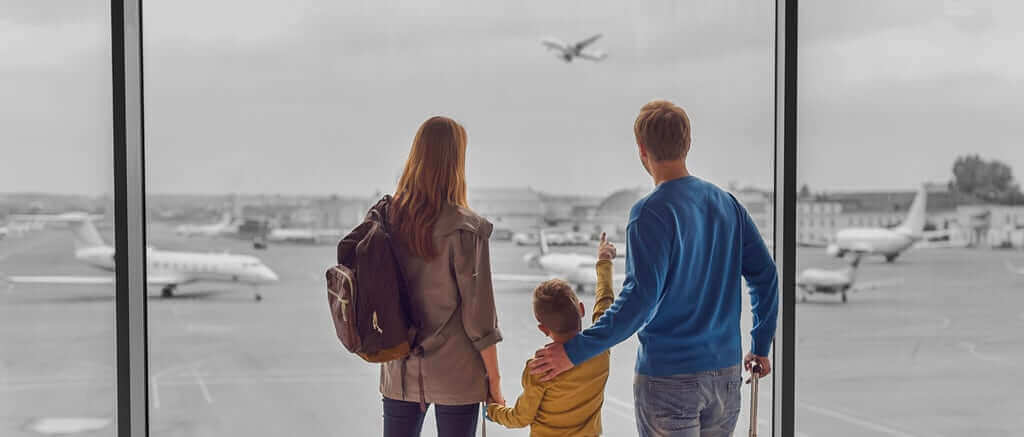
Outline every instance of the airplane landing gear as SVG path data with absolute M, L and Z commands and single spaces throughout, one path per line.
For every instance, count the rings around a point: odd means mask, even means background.
M 885 255 L 885 259 L 887 263 L 893 263 L 898 256 L 900 254 L 891 254 L 889 255 Z
M 841 302 L 843 303 L 847 303 L 847 292 L 845 291 L 844 290 L 841 294 Z
M 161 297 L 164 298 L 169 298 L 173 297 L 174 292 L 176 288 L 176 286 L 172 284 L 171 285 L 167 285 L 162 288 L 161 293 Z
M 261 294 L 257 292 L 255 292 L 253 297 L 256 302 L 258 302 L 262 301 L 263 298 Z

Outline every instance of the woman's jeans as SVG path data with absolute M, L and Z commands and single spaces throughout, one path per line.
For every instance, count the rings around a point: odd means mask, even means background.
M 662 377 L 636 375 L 634 389 L 638 434 L 642 437 L 732 437 L 741 407 L 741 366 L 737 366 L 711 371 Z
M 383 398 L 384 437 L 419 437 L 426 412 L 421 412 L 419 403 Z M 434 405 L 438 437 L 474 437 L 479 414 L 479 402 L 474 404 L 454 406 L 442 405 Z

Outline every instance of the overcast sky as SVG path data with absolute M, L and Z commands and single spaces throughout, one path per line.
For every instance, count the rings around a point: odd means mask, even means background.
M 461 120 L 469 132 L 468 178 L 471 186 L 529 186 L 549 192 L 605 194 L 619 188 L 651 184 L 637 161 L 631 126 L 637 110 L 650 98 L 667 97 L 688 109 L 695 128 L 690 170 L 714 182 L 770 187 L 772 175 L 774 2 L 745 0 L 612 2 L 531 0 L 514 2 L 454 1 L 346 1 L 146 0 L 145 9 L 147 190 L 165 193 L 290 193 L 367 195 L 392 190 L 419 122 L 437 113 Z M 815 189 L 909 189 L 922 180 L 946 180 L 956 155 L 972 152 L 1004 160 L 1024 176 L 1024 87 L 1023 38 L 1024 5 L 1013 2 L 911 0 L 901 2 L 824 0 L 801 3 L 799 180 Z M 96 0 L 0 1 L 0 148 L 0 192 L 25 191 L 99 193 L 110 192 L 109 2 Z M 609 53 L 607 61 L 562 63 L 538 43 L 545 36 L 577 41 L 598 32 L 605 36 L 593 46 Z

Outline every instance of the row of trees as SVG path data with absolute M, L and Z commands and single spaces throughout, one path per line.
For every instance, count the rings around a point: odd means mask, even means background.
M 952 167 L 953 177 L 949 182 L 950 191 L 993 203 L 1011 205 L 1024 205 L 1024 195 L 1019 184 L 1015 180 L 1010 166 L 998 160 L 985 160 L 978 155 L 974 154 L 958 157 Z M 798 199 L 824 198 L 823 193 L 814 194 L 806 183 L 799 188 Z
M 953 166 L 953 178 L 950 182 L 950 190 L 973 196 L 986 201 L 1001 204 L 1008 204 L 1017 205 L 1024 204 L 1024 194 L 1022 194 L 1020 185 L 1016 183 L 1010 166 L 995 159 L 986 161 L 976 154 L 958 157 Z

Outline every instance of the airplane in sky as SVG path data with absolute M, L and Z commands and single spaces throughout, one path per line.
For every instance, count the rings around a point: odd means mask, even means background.
M 838 257 L 843 257 L 848 253 L 867 255 L 883 255 L 887 262 L 893 262 L 900 254 L 922 238 L 926 219 L 926 210 L 927 194 L 926 187 L 922 185 L 918 191 L 903 222 L 897 228 L 850 228 L 839 230 L 835 237 L 834 243 L 828 245 L 827 252 L 831 255 Z
M 601 61 L 608 57 L 606 53 L 599 51 L 584 51 L 585 48 L 603 36 L 600 33 L 582 41 L 572 44 L 568 44 L 557 39 L 551 38 L 546 38 L 542 40 L 542 44 L 550 50 L 556 51 L 556 56 L 567 63 L 571 62 L 575 58 L 579 58 L 594 61 Z
M 555 278 L 563 279 L 576 287 L 578 292 L 582 294 L 586 288 L 592 289 L 596 287 L 597 279 L 595 268 L 597 260 L 597 256 L 577 253 L 564 253 L 550 252 L 546 233 L 542 230 L 539 235 L 539 253 L 529 253 L 522 259 L 530 267 L 541 271 L 545 274 L 492 274 L 492 279 L 498 281 L 533 283 L 535 285 L 547 280 Z M 613 281 L 620 283 L 625 279 L 625 273 L 618 273 L 613 276 Z
M 889 281 L 857 282 L 857 271 L 863 255 L 857 253 L 848 267 L 834 270 L 830 269 L 810 268 L 801 272 L 796 279 L 796 284 L 802 291 L 801 301 L 806 303 L 808 296 L 815 294 L 828 294 L 832 295 L 839 294 L 843 303 L 848 302 L 847 292 L 865 291 L 886 286 L 902 280 Z
M 179 286 L 199 282 L 215 282 L 248 284 L 254 287 L 278 281 L 278 276 L 258 258 L 247 255 L 167 251 L 147 247 L 146 253 L 147 267 L 147 285 L 161 287 L 161 296 L 165 298 L 172 297 Z M 77 260 L 102 270 L 114 272 L 114 248 L 105 243 L 91 220 L 78 220 L 71 223 L 71 229 L 74 235 L 74 255 Z M 10 276 L 5 279 L 12 284 L 65 284 L 69 285 L 114 284 L 114 275 L 100 276 Z M 262 300 L 262 296 L 258 292 L 253 295 L 257 301 Z
M 232 217 L 231 213 L 225 212 L 222 216 L 221 221 L 216 223 L 199 225 L 195 224 L 189 224 L 181 225 L 175 228 L 175 233 L 182 236 L 192 236 L 213 237 L 224 236 L 237 233 L 239 229 L 239 224 Z

